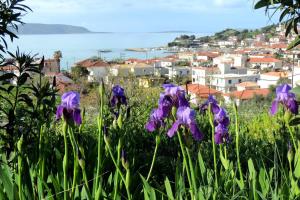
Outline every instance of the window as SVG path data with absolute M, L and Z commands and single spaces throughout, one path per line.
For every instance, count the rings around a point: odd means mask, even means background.
M 182 71 L 179 71 L 180 75 L 182 75 Z
M 195 75 L 195 71 L 191 72 L 194 74 L 192 75 Z
M 193 78 L 193 82 L 195 82 L 195 78 Z
M 232 84 L 232 80 L 228 80 L 228 84 Z
M 237 81 L 240 83 L 243 81 L 240 79 Z

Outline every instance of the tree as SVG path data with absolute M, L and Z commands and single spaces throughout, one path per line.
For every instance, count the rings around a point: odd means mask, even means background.
M 89 73 L 89 71 L 85 68 L 81 66 L 74 66 L 76 67 L 72 67 L 71 70 L 71 76 L 75 82 L 79 81 L 81 77 L 86 77 Z
M 254 8 L 257 9 L 264 8 L 267 15 L 268 14 L 271 18 L 275 13 L 280 12 L 279 22 L 281 23 L 284 22 L 286 30 L 285 32 L 285 36 L 287 36 L 291 33 L 293 32 L 297 34 L 297 36 L 294 41 L 292 41 L 289 45 L 287 49 L 289 50 L 299 45 L 300 43 L 300 37 L 298 31 L 298 24 L 300 21 L 300 11 L 299 13 L 300 6 L 299 1 L 289 0 L 257 0 L 255 5 Z
M 56 60 L 60 60 L 62 57 L 62 52 L 59 50 L 54 52 L 53 56 Z
M 18 31 L 18 26 L 19 24 L 23 24 L 20 17 L 24 15 L 29 9 L 31 12 L 31 9 L 21 3 L 25 0 L 1 0 L 0 3 L 0 56 L 3 60 L 3 55 L 1 54 L 7 52 L 7 44 L 6 40 L 8 36 L 11 41 L 11 42 L 18 37 L 14 32 Z

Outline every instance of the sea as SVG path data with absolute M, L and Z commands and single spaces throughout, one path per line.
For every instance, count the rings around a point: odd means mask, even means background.
M 8 50 L 13 53 L 19 47 L 21 52 L 31 53 L 33 55 L 38 54 L 39 57 L 43 56 L 47 59 L 53 56 L 54 51 L 60 50 L 62 53 L 61 65 L 62 69 L 68 70 L 77 62 L 84 59 L 96 56 L 106 60 L 134 58 L 144 59 L 148 59 L 156 57 L 163 57 L 169 55 L 165 50 L 154 50 L 143 52 L 125 51 L 129 48 L 150 48 L 167 46 L 168 43 L 172 41 L 177 37 L 184 34 L 200 36 L 209 35 L 201 33 L 181 33 L 170 32 L 166 33 L 103 33 L 81 34 L 60 34 L 38 35 L 19 35 L 19 38 L 12 43 L 8 43 Z M 108 50 L 111 52 L 101 52 L 98 50 Z

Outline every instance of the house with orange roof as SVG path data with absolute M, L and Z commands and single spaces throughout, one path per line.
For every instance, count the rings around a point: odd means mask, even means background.
M 259 89 L 260 87 L 257 83 L 257 82 L 246 81 L 241 83 L 236 84 L 237 91 L 241 91 L 255 89 Z
M 186 87 L 182 87 L 184 88 L 188 91 L 187 92 L 190 96 L 191 101 L 196 104 L 198 103 L 200 99 L 207 99 L 209 95 L 220 96 L 221 94 L 222 93 L 214 89 L 209 87 L 209 86 L 198 84 L 187 84 Z
M 252 89 L 240 91 L 236 91 L 224 94 L 223 93 L 224 100 L 225 98 L 225 103 L 232 103 L 232 101 L 236 101 L 234 102 L 238 105 L 240 105 L 241 102 L 244 101 L 250 100 L 256 96 L 261 96 L 266 97 L 270 94 L 270 90 L 265 88 L 263 89 Z
M 196 57 L 195 59 L 198 60 L 208 61 L 212 61 L 213 59 L 214 58 L 219 56 L 219 52 L 207 52 L 201 51 L 203 52 L 199 52 L 195 53 Z
M 262 88 L 268 88 L 272 85 L 277 85 L 277 84 L 279 80 L 284 78 L 287 79 L 289 78 L 290 74 L 289 72 L 278 72 L 272 71 L 274 72 L 269 72 L 261 74 L 260 73 L 260 78 L 257 82 L 261 89 Z
M 278 59 L 271 57 L 253 57 L 248 59 L 248 67 L 254 69 L 281 69 L 282 67 L 282 61 Z
M 106 76 L 107 76 L 109 71 L 110 65 L 106 62 L 100 59 L 88 59 L 75 63 L 75 66 L 78 66 L 86 68 L 89 72 L 88 79 L 89 82 L 94 82 L 99 81 Z

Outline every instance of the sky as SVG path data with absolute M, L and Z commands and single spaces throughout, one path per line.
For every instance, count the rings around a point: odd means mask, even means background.
M 172 31 L 188 31 L 196 33 L 213 33 L 228 28 L 238 28 L 236 29 L 248 28 L 252 29 L 270 25 L 277 22 L 278 18 L 270 20 L 265 14 L 264 9 L 256 10 L 253 9 L 254 0 L 25 0 L 24 4 L 28 5 L 34 11 L 28 13 L 24 18 L 24 22 L 29 23 L 40 23 L 76 25 L 85 27 L 92 31 L 107 32 L 149 32 Z

